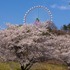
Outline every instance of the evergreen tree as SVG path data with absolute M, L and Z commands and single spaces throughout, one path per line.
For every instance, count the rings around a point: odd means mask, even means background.
M 70 22 L 67 26 L 68 30 L 69 32 L 70 30 Z
M 35 20 L 39 22 L 40 21 L 39 18 L 35 18 L 37 19 Z
M 63 25 L 62 29 L 65 31 L 69 30 L 67 29 L 69 28 L 65 25 Z

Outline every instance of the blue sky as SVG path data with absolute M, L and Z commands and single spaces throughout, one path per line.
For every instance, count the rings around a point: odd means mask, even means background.
M 16 24 L 23 24 L 23 19 L 24 15 L 28 9 L 29 9 L 34 6 L 40 5 L 45 6 L 48 8 L 49 8 L 49 9 L 51 12 L 53 16 L 53 21 L 58 28 L 62 28 L 60 27 L 64 24 L 66 24 L 70 23 L 70 5 L 69 4 L 70 0 L 0 0 L 0 27 L 5 28 L 5 24 L 7 23 Z M 26 18 L 28 18 L 28 20 L 33 20 L 31 18 L 33 17 L 31 13 L 30 12 L 30 16 Z M 44 17 L 40 16 L 44 19 L 46 18 Z M 34 13 L 36 11 L 37 12 L 35 9 Z M 47 13 L 43 14 L 44 15 Z

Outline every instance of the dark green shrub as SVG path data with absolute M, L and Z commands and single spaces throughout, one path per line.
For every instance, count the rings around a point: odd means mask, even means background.
M 43 37 L 45 34 L 46 36 L 51 34 L 47 32 L 42 32 Z
M 32 32 L 29 30 L 27 30 L 27 33 Z
M 65 35 L 67 33 L 65 31 L 59 30 L 52 30 L 52 33 L 58 35 Z

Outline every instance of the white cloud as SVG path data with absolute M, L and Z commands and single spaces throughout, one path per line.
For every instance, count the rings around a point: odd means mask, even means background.
M 70 6 L 61 6 L 54 4 L 50 6 L 52 7 L 50 8 L 56 8 L 62 10 L 70 10 Z
M 56 4 L 54 4 L 50 6 L 53 8 L 56 8 Z
M 54 4 L 49 7 L 53 8 L 56 8 L 57 6 L 58 5 Z
M 70 2 L 70 0 L 61 0 L 63 1 Z
M 70 7 L 68 6 L 59 6 L 58 8 L 62 10 L 70 10 Z

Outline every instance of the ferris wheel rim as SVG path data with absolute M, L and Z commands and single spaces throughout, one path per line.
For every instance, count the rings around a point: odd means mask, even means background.
M 48 13 L 50 17 L 50 20 L 51 22 L 53 17 L 51 12 L 47 7 L 39 5 L 37 6 L 32 7 L 25 13 L 24 17 L 23 22 L 24 20 L 24 24 L 26 24 L 26 18 L 29 13 L 36 8 L 41 8 L 45 9 Z

